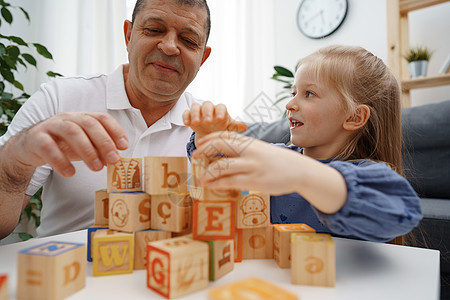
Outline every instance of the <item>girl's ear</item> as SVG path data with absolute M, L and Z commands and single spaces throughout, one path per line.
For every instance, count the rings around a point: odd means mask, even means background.
M 355 130 L 359 129 L 364 126 L 367 122 L 370 116 L 370 108 L 366 105 L 358 105 L 355 111 L 352 115 L 348 116 L 343 125 L 344 129 L 349 130 Z

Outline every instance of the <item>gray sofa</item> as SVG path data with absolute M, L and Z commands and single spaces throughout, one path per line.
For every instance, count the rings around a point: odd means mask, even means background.
M 450 293 L 449 289 L 450 283 L 450 100 L 437 103 L 402 109 L 402 128 L 404 140 L 403 157 L 405 175 L 421 198 L 422 209 L 424 217 L 418 226 L 407 236 L 405 241 L 407 245 L 435 249 L 441 252 L 441 299 L 450 299 Z M 251 124 L 245 134 L 273 143 L 289 143 L 289 126 L 287 120 L 281 120 L 273 123 L 259 123 Z

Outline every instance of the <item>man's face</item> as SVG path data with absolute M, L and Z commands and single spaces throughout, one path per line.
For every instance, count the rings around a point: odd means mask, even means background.
M 205 46 L 206 42 L 206 23 L 207 15 L 206 10 L 198 7 L 186 5 L 179 5 L 173 0 L 147 0 L 143 9 L 138 13 L 132 26 L 128 20 L 124 25 L 130 67 L 128 77 L 132 84 L 132 88 L 137 95 L 143 95 L 159 101 L 177 100 L 195 77 L 201 65 L 209 56 L 210 48 Z

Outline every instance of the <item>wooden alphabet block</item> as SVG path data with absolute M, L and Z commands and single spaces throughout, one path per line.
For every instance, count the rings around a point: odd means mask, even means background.
M 187 193 L 187 180 L 188 176 L 187 163 L 187 157 L 145 157 L 144 159 L 145 167 L 144 175 L 145 187 L 145 192 L 151 195 L 157 195 L 168 194 L 169 192 L 176 193 Z
M 270 195 L 265 193 L 254 192 L 250 192 L 241 195 L 236 202 L 236 228 L 254 228 L 265 227 L 269 226 L 270 222 Z
M 208 246 L 205 242 L 197 241 L 187 237 L 179 237 L 166 240 L 150 242 L 147 249 L 147 284 L 149 288 L 163 296 L 169 298 L 173 298 L 188 294 L 208 287 L 208 283 L 209 251 Z
M 0 300 L 8 300 L 9 298 L 9 288 L 8 275 L 4 274 L 0 274 Z
M 171 193 L 163 195 L 151 195 L 151 228 L 174 232 L 183 232 L 190 231 L 192 222 L 192 199 L 188 193 L 178 194 Z
M 235 231 L 235 201 L 213 201 L 193 200 L 193 216 L 192 233 L 194 239 L 203 240 L 221 240 L 234 239 Z
M 243 259 L 264 259 L 273 258 L 273 226 L 271 225 L 267 227 L 257 228 L 248 228 L 242 229 L 242 239 Z
M 209 255 L 210 259 L 209 264 L 209 281 L 215 281 L 230 272 L 234 269 L 234 240 L 218 240 L 216 241 L 205 241 L 209 246 Z
M 223 200 L 228 201 L 233 200 L 237 200 L 241 195 L 239 190 L 229 189 L 224 190 L 214 189 L 209 189 L 201 186 L 197 178 L 201 174 L 205 172 L 206 168 L 212 161 L 205 158 L 198 159 L 191 159 L 192 172 L 191 176 L 190 191 L 192 198 L 198 200 L 205 200 L 216 201 Z
M 291 233 L 291 280 L 292 284 L 335 287 L 335 271 L 336 265 L 335 261 L 336 257 L 335 250 L 335 245 L 331 235 L 327 234 L 307 233 Z
M 270 282 L 257 277 L 250 277 L 245 279 L 232 283 L 210 289 L 208 295 L 210 300 L 224 300 L 247 299 L 270 300 L 297 300 L 299 296 L 281 287 Z
M 121 157 L 119 161 L 115 164 L 108 164 L 107 169 L 107 190 L 109 193 L 116 192 L 122 193 L 123 192 L 138 192 L 143 191 L 142 176 L 142 158 L 129 158 Z
M 143 192 L 135 192 L 133 193 L 110 193 L 110 200 L 109 198 L 110 207 L 109 228 L 112 229 L 128 232 L 132 232 L 149 229 L 151 228 L 151 223 L 150 219 L 151 215 L 151 206 L 150 195 Z
M 141 231 L 135 232 L 134 236 L 135 240 L 134 266 L 134 270 L 146 269 L 147 244 L 150 242 L 160 240 L 168 239 L 172 237 L 171 232 L 160 230 L 147 230 L 145 231 Z
M 95 232 L 93 238 L 93 250 L 92 254 L 93 262 L 93 276 L 99 276 L 120 274 L 133 273 L 134 254 L 134 237 L 132 233 L 128 233 L 111 230 L 100 229 Z
M 63 242 L 49 242 L 19 251 L 18 256 L 18 274 L 17 299 L 62 299 L 84 288 L 86 279 L 86 246 L 82 244 Z
M 92 239 L 94 232 L 98 230 L 99 229 L 108 229 L 108 227 L 96 225 L 94 225 L 87 228 L 87 260 L 91 262 L 92 262 Z
M 315 229 L 305 224 L 274 224 L 274 247 L 274 258 L 280 268 L 290 268 L 291 264 L 291 247 L 290 242 L 292 233 L 303 232 L 309 232 L 314 233 Z
M 243 240 L 243 236 L 242 229 L 235 228 L 234 247 L 234 262 L 242 262 L 243 256 L 243 244 L 242 246 Z
M 99 225 L 108 225 L 109 211 L 109 194 L 106 189 L 102 189 L 95 192 L 95 196 L 94 217 L 94 224 Z

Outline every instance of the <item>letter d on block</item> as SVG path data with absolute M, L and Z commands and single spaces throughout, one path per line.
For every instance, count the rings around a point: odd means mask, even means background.
M 72 263 L 72 264 L 64 266 L 64 281 L 63 285 L 66 285 L 71 282 L 76 280 L 79 274 L 80 270 L 80 264 L 81 263 L 77 262 Z

